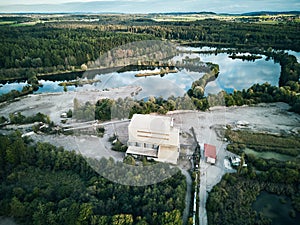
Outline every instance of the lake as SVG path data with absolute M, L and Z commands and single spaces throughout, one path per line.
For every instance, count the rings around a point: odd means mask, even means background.
M 280 65 L 271 60 L 267 62 L 265 56 L 260 59 L 254 61 L 244 61 L 240 59 L 231 59 L 227 53 L 221 53 L 217 55 L 213 54 L 192 53 L 180 53 L 170 60 L 175 62 L 187 58 L 200 58 L 201 61 L 214 63 L 220 65 L 220 73 L 217 79 L 209 83 L 208 84 L 205 90 L 205 94 L 215 94 L 222 90 L 232 93 L 234 89 L 239 90 L 246 89 L 257 83 L 261 84 L 267 82 L 277 87 L 280 74 Z M 106 88 L 111 88 L 132 85 L 142 86 L 142 90 L 137 98 L 143 98 L 151 96 L 161 96 L 166 98 L 172 95 L 177 96 L 183 96 L 190 87 L 194 81 L 202 77 L 204 73 L 187 71 L 185 68 L 176 73 L 168 74 L 162 77 L 161 76 L 141 77 L 135 77 L 134 74 L 149 72 L 148 70 L 138 71 L 114 72 L 96 75 L 95 79 L 99 79 L 103 82 L 90 85 L 85 85 L 82 87 L 68 86 L 68 91 L 76 91 L 97 89 L 102 90 Z M 55 81 L 49 81 L 41 80 L 43 87 L 39 89 L 36 93 L 56 92 L 63 92 L 63 87 L 57 85 L 61 82 Z M 21 90 L 27 83 L 21 82 L 19 83 L 14 83 L 6 84 L 0 88 L 0 94 L 6 93 L 14 89 Z M 203 48 L 186 48 L 191 51 L 198 51 L 213 50 L 210 48 L 205 47 Z
M 300 213 L 296 211 L 296 217 L 294 218 L 290 217 L 290 213 L 292 209 L 291 200 L 285 196 L 280 196 L 266 192 L 262 192 L 257 198 L 253 205 L 253 209 L 259 212 L 263 213 L 263 215 L 272 220 L 272 225 L 280 225 L 285 224 L 294 225 L 298 225 L 300 220 Z

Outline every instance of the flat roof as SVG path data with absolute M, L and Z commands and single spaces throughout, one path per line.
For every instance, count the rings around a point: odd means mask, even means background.
M 204 149 L 205 157 L 207 157 L 211 158 L 216 159 L 216 146 L 208 144 L 204 144 Z
M 170 130 L 171 118 L 166 116 L 162 116 L 146 114 L 134 114 L 129 125 L 130 128 L 135 128 L 135 129 L 148 131 L 150 130 L 157 133 L 168 133 Z
M 172 118 L 167 116 L 162 116 L 145 114 L 134 114 L 128 127 L 129 133 L 129 142 L 139 142 L 155 144 L 162 145 L 168 145 L 179 146 L 179 129 L 173 126 L 172 125 Z
M 156 149 L 146 148 L 139 147 L 135 146 L 129 146 L 126 152 L 126 154 L 140 155 L 145 156 L 153 157 L 157 157 L 158 151 Z
M 179 152 L 177 147 L 175 146 L 160 146 L 158 152 L 158 159 L 155 160 L 162 162 L 166 162 L 174 164 L 177 164 L 177 160 L 179 156 Z

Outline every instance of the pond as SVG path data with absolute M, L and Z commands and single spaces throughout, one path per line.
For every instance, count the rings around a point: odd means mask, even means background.
M 300 213 L 296 211 L 295 212 L 295 219 L 290 216 L 291 212 L 293 209 L 291 204 L 291 200 L 285 196 L 280 196 L 266 192 L 262 192 L 257 198 L 253 205 L 253 209 L 259 212 L 263 213 L 263 215 L 272 220 L 272 225 L 280 225 L 285 224 L 294 225 L 298 225 L 300 220 Z
M 39 90 L 34 93 L 43 93 L 58 92 L 62 92 L 64 91 L 62 86 L 59 86 L 60 81 L 39 80 L 39 84 L 40 82 L 43 86 L 39 88 Z M 7 93 L 13 90 L 21 91 L 23 87 L 27 85 L 27 82 L 19 82 L 17 83 L 8 83 L 0 87 L 0 95 L 3 94 Z M 68 91 L 73 91 L 76 89 L 75 86 L 68 86 Z
M 259 157 L 265 159 L 273 159 L 281 161 L 290 161 L 295 159 L 296 158 L 288 155 L 286 155 L 282 154 L 273 152 L 258 152 L 254 150 L 247 148 L 243 151 L 247 154 L 251 154 L 257 157 Z
M 220 73 L 218 77 L 215 81 L 209 83 L 206 88 L 205 92 L 207 94 L 211 93 L 215 94 L 222 90 L 224 90 L 229 93 L 231 93 L 235 90 L 241 90 L 250 88 L 252 85 L 257 83 L 262 84 L 267 82 L 274 86 L 278 86 L 280 74 L 281 69 L 279 64 L 275 64 L 272 60 L 266 62 L 266 56 L 262 56 L 262 58 L 254 61 L 244 61 L 241 59 L 232 59 L 227 56 L 229 55 L 225 53 L 221 53 L 217 55 L 207 54 L 203 54 L 200 56 L 202 61 L 207 62 L 212 62 L 218 64 L 220 68 Z
M 229 92 L 233 92 L 234 89 L 239 90 L 246 89 L 254 84 L 259 83 L 261 84 L 267 82 L 278 87 L 278 83 L 280 74 L 280 65 L 271 60 L 267 62 L 265 55 L 260 59 L 254 61 L 244 61 L 240 59 L 231 59 L 227 53 L 221 53 L 217 55 L 213 54 L 196 53 L 190 52 L 192 53 L 180 53 L 170 60 L 175 62 L 187 58 L 185 57 L 196 58 L 200 58 L 201 61 L 214 63 L 220 65 L 220 73 L 217 79 L 209 83 L 208 84 L 205 90 L 206 95 L 210 93 L 215 94 L 222 90 Z M 135 77 L 134 74 L 149 72 L 146 70 L 104 73 L 95 76 L 95 79 L 100 79 L 102 83 L 98 83 L 90 85 L 85 85 L 82 87 L 68 86 L 68 91 L 76 91 L 96 89 L 102 90 L 107 88 L 122 87 L 120 86 L 134 85 L 141 86 L 142 90 L 136 98 L 144 98 L 150 96 L 161 96 L 166 98 L 172 95 L 177 96 L 183 96 L 190 87 L 194 81 L 202 77 L 203 73 L 187 71 L 186 69 L 182 69 L 177 73 L 171 73 L 164 76 L 139 77 Z M 43 87 L 39 89 L 36 93 L 55 92 L 63 92 L 63 87 L 59 86 L 60 81 L 41 80 Z M 20 91 L 27 83 L 21 82 L 19 83 L 12 83 L 3 85 L 0 89 L 0 94 L 3 94 L 15 89 Z M 204 47 L 202 48 L 187 48 L 187 50 L 194 51 L 201 51 L 214 50 L 211 48 Z

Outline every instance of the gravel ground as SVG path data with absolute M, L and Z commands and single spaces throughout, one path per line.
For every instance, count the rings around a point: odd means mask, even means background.
M 33 115 L 39 112 L 50 116 L 50 118 L 54 123 L 59 124 L 61 119 L 60 116 L 63 112 L 67 112 L 69 109 L 73 109 L 73 101 L 75 97 L 80 103 L 84 103 L 88 101 L 92 103 L 96 103 L 99 99 L 106 98 L 114 99 L 130 97 L 132 93 L 136 93 L 140 90 L 139 87 L 131 86 L 126 86 L 128 87 L 123 87 L 111 89 L 107 91 L 102 91 L 94 90 L 73 92 L 57 93 L 35 94 L 22 97 L 20 101 L 16 101 L 9 104 L 1 104 L 0 109 L 0 115 L 8 117 L 10 113 L 21 112 L 23 115 L 28 116 Z

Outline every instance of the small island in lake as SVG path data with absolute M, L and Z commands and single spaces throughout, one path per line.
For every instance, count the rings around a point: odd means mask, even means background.
M 176 73 L 179 71 L 177 70 L 171 70 L 167 67 L 165 68 L 161 68 L 160 71 L 156 71 L 145 73 L 139 73 L 134 76 L 137 77 L 144 77 L 142 76 L 146 77 L 149 76 L 164 75 L 170 73 Z
M 67 81 L 59 83 L 59 86 L 71 86 L 73 85 L 78 86 L 82 86 L 87 84 L 91 84 L 99 82 L 101 82 L 101 80 L 97 79 L 78 79 L 80 78 L 77 79 L 73 81 Z
M 234 54 L 227 57 L 230 57 L 228 58 L 235 59 L 239 59 L 251 61 L 255 61 L 256 59 L 260 59 L 263 57 L 259 55 L 238 55 Z

